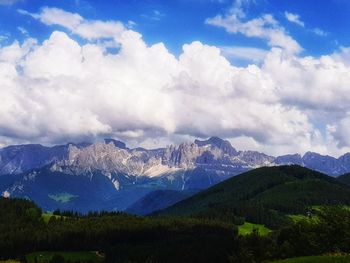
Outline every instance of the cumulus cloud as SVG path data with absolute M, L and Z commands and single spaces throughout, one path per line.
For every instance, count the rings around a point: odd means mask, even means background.
M 232 65 L 223 55 L 222 49 L 196 41 L 183 46 L 183 50 L 178 58 L 171 54 L 162 43 L 147 45 L 139 33 L 120 27 L 117 38 L 108 30 L 93 25 L 105 25 L 105 21 L 89 21 L 77 14 L 66 12 L 65 16 L 73 18 L 64 22 L 43 15 L 47 10 L 33 16 L 47 25 L 60 25 L 73 34 L 86 37 L 88 43 L 80 44 L 65 32 L 54 31 L 49 38 L 41 43 L 29 38 L 23 43 L 14 42 L 11 46 L 0 47 L 0 92 L 3 99 L 0 105 L 0 140 L 2 144 L 15 141 L 53 143 L 96 138 L 110 136 L 145 145 L 154 145 L 154 138 L 160 138 L 161 143 L 215 135 L 229 138 L 240 147 L 245 145 L 274 154 L 315 150 L 326 153 L 338 153 L 349 148 L 350 142 L 343 136 L 350 128 L 346 111 L 350 112 L 348 94 L 350 81 L 347 49 L 319 58 L 298 56 L 294 53 L 286 54 L 284 48 L 273 48 L 264 55 L 259 65 L 240 67 Z M 94 40 L 108 36 L 121 47 L 117 54 L 108 53 L 105 43 Z M 77 29 L 84 25 L 100 31 L 88 36 Z M 328 127 L 326 132 L 319 129 L 318 123 Z M 56 9 L 54 13 L 62 13 L 66 11 Z
M 271 80 L 258 67 L 238 68 L 231 65 L 220 53 L 220 49 L 197 42 L 186 45 L 178 60 L 161 44 L 147 46 L 138 33 L 126 31 L 121 38 L 121 51 L 116 55 L 109 54 L 96 44 L 80 45 L 63 32 L 54 32 L 49 39 L 38 45 L 34 41 L 20 45 L 16 43 L 2 50 L 0 57 L 2 63 L 0 74 L 1 94 L 8 99 L 0 108 L 0 130 L 2 135 L 33 140 L 59 141 L 68 138 L 92 137 L 102 135 L 111 135 L 124 138 L 141 140 L 154 136 L 170 136 L 174 134 L 206 137 L 214 134 L 225 137 L 247 135 L 262 144 L 278 144 L 297 138 L 304 139 L 312 136 L 313 131 L 306 115 L 294 108 L 286 108 L 278 102 Z
M 286 19 L 290 22 L 298 25 L 302 27 L 306 26 L 305 25 L 303 21 L 301 21 L 300 16 L 298 14 L 294 14 L 286 11 L 284 14 L 285 14 Z

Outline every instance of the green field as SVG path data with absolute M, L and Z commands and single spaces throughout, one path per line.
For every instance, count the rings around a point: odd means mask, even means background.
M 346 263 L 350 262 L 350 256 L 311 256 L 309 257 L 302 257 L 286 259 L 285 260 L 273 261 L 273 263 Z
M 0 259 L 0 263 L 20 263 L 20 261 L 14 260 L 10 260 L 12 259 L 8 260 L 2 261 Z
M 240 235 L 246 235 L 251 234 L 254 230 L 258 230 L 259 234 L 263 236 L 268 234 L 268 233 L 272 231 L 263 225 L 248 223 L 249 222 L 245 222 L 243 225 L 239 226 L 238 225 L 238 230 Z
M 82 263 L 85 262 L 90 262 L 99 263 L 104 261 L 104 258 L 93 251 L 89 252 L 39 252 L 28 254 L 26 257 L 28 263 L 45 263 L 50 261 L 54 255 L 61 255 L 67 261 L 75 262 L 78 261 Z
M 73 200 L 73 199 L 78 197 L 77 195 L 73 195 L 69 193 L 65 192 L 64 192 L 62 193 L 61 193 L 53 195 L 48 195 L 48 197 L 57 202 L 62 203 L 67 203 Z

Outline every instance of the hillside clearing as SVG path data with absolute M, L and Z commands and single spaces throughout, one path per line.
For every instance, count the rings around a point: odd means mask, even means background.
M 238 227 L 238 231 L 240 235 L 247 235 L 253 233 L 253 231 L 257 230 L 258 231 L 260 235 L 264 236 L 271 232 L 271 230 L 266 227 L 265 226 L 260 224 L 256 224 L 245 222 L 243 225 L 239 226 Z

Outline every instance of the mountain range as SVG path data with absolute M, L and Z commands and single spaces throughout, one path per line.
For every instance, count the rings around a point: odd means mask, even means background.
M 91 210 L 131 210 L 137 207 L 137 202 L 154 191 L 177 191 L 183 194 L 179 196 L 187 196 L 209 187 L 236 175 L 259 167 L 297 164 L 332 176 L 338 176 L 350 172 L 350 152 L 338 158 L 321 155 L 317 153 L 308 152 L 302 156 L 298 154 L 285 155 L 276 157 L 255 151 L 238 151 L 226 140 L 214 136 L 206 140 L 196 140 L 191 143 L 183 143 L 162 148 L 149 150 L 142 148 L 128 148 L 125 143 L 112 139 L 106 139 L 102 142 L 92 143 L 69 144 L 50 147 L 35 144 L 10 146 L 0 149 L 0 191 L 4 197 L 16 196 L 28 198 L 33 200 L 46 210 L 61 209 L 71 209 L 85 212 Z M 159 203 L 155 206 L 161 208 L 179 200 L 170 194 L 171 198 L 164 200 L 164 204 Z M 169 192 L 164 196 L 169 196 Z

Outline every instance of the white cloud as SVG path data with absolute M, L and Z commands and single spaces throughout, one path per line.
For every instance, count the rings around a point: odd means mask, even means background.
M 285 18 L 290 22 L 298 25 L 304 28 L 305 28 L 305 23 L 301 20 L 299 15 L 298 14 L 294 14 L 286 11 L 284 14 L 285 14 Z M 313 28 L 307 30 L 319 36 L 324 37 L 328 35 L 328 33 L 321 29 L 316 27 L 317 28 Z
M 50 8 L 46 7 L 42 9 L 41 13 L 35 14 L 37 13 L 31 13 L 27 11 L 20 9 L 18 11 L 20 14 L 27 15 L 39 20 L 43 23 L 47 25 L 59 25 L 67 28 L 73 31 L 76 27 L 77 27 L 83 22 L 83 18 L 79 15 L 75 13 L 73 13 L 67 12 L 61 9 L 55 8 Z
M 29 35 L 27 30 L 25 28 L 21 27 L 17 27 L 17 30 L 23 34 L 23 35 L 28 36 Z
M 328 33 L 323 30 L 319 28 L 314 28 L 310 30 L 312 31 L 311 32 L 315 33 L 316 35 L 321 36 L 323 37 L 328 35 Z
M 242 7 L 242 1 L 237 1 L 234 5 L 226 15 L 218 15 L 212 18 L 205 20 L 206 24 L 224 28 L 228 33 L 235 34 L 239 33 L 244 35 L 248 37 L 258 38 L 266 40 L 270 47 L 278 47 L 283 48 L 286 52 L 291 53 L 299 53 L 302 49 L 298 43 L 294 40 L 278 22 L 273 16 L 269 14 L 265 14 L 257 18 L 250 19 L 246 19 L 246 14 Z
M 28 15 L 38 20 L 47 25 L 56 25 L 61 26 L 67 29 L 72 33 L 77 35 L 85 39 L 92 40 L 103 38 L 110 38 L 119 41 L 120 36 L 125 30 L 124 26 L 121 22 L 117 21 L 110 21 L 88 20 L 82 18 L 79 14 L 75 13 L 68 12 L 61 9 L 45 7 L 41 11 L 40 13 L 31 13 L 27 11 L 20 9 L 18 10 L 19 14 Z
M 0 107 L 0 131 L 2 135 L 34 141 L 54 142 L 70 138 L 79 138 L 109 135 L 141 141 L 152 136 L 205 136 L 216 135 L 228 137 L 245 135 L 254 138 L 258 143 L 274 145 L 297 138 L 301 141 L 311 136 L 313 132 L 307 116 L 295 108 L 286 108 L 278 102 L 271 80 L 258 67 L 236 68 L 220 55 L 220 49 L 195 42 L 184 46 L 184 50 L 179 59 L 170 54 L 162 44 L 147 46 L 137 33 L 126 31 L 121 38 L 121 51 L 116 55 L 107 54 L 98 44 L 80 45 L 62 32 L 54 32 L 49 39 L 39 45 L 32 41 L 30 48 L 15 43 L 6 49 L 2 49 L 0 78 L 1 94 L 8 99 Z M 21 72 L 15 69 L 21 66 Z
M 129 20 L 127 24 L 127 27 L 130 29 L 134 28 L 137 24 L 137 23 L 131 20 Z
M 298 14 L 294 14 L 286 11 L 284 14 L 285 14 L 286 19 L 290 22 L 298 25 L 302 27 L 305 27 L 305 25 L 303 21 L 301 21 L 300 16 Z
M 317 58 L 300 56 L 292 53 L 286 54 L 282 48 L 273 48 L 261 57 L 260 65 L 241 67 L 233 66 L 222 54 L 222 49 L 196 41 L 183 46 L 183 51 L 178 58 L 171 54 L 162 43 L 148 46 L 139 33 L 129 30 L 122 31 L 118 37 L 119 50 L 117 54 L 108 53 L 105 42 L 99 40 L 107 35 L 106 29 L 95 25 L 106 25 L 104 21 L 89 21 L 73 13 L 75 19 L 64 25 L 77 35 L 79 26 L 94 24 L 95 34 L 87 37 L 87 44 L 79 44 L 64 32 L 54 31 L 49 38 L 41 43 L 29 38 L 23 45 L 15 41 L 11 46 L 0 47 L 0 94 L 3 99 L 0 105 L 0 143 L 25 142 L 53 143 L 112 136 L 147 145 L 154 145 L 154 140 L 161 142 L 179 141 L 183 138 L 203 137 L 215 135 L 229 138 L 241 148 L 253 148 L 273 154 L 279 154 L 314 150 L 322 153 L 337 154 L 349 149 L 350 142 L 345 135 L 350 132 L 349 118 L 350 106 L 349 92 L 350 80 L 349 50 L 345 47 L 336 53 Z M 263 55 L 260 50 L 248 49 L 237 50 L 233 48 L 230 53 L 237 56 L 240 51 L 250 57 Z M 275 23 L 272 17 L 266 18 L 271 26 Z M 328 129 L 323 131 L 321 126 Z

